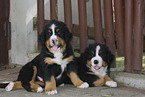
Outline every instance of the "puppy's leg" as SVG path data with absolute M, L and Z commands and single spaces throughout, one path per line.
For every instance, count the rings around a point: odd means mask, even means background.
M 18 89 L 23 89 L 21 82 L 22 81 L 17 81 L 15 82 L 11 82 L 7 85 L 5 89 L 6 91 L 10 91 Z
M 49 95 L 52 95 L 57 94 L 56 86 L 56 82 L 54 76 L 51 76 L 51 77 L 50 81 L 45 81 L 45 93 Z
M 18 80 L 20 80 L 23 88 L 27 90 L 29 92 L 35 92 L 33 91 L 39 92 L 39 93 L 43 91 L 42 87 L 41 87 L 37 84 L 35 84 L 35 80 L 37 73 L 37 67 L 32 65 L 34 64 L 30 62 L 30 63 L 27 64 L 22 68 L 18 77 Z
M 67 69 L 68 75 L 70 78 L 70 79 L 74 85 L 75 86 L 79 88 L 88 88 L 89 86 L 90 85 L 86 82 L 83 82 L 78 76 L 76 72 L 76 70 L 74 66 L 75 66 L 73 62 L 71 62 L 67 65 Z
M 111 77 L 106 76 L 104 77 L 105 83 L 105 85 L 111 87 L 117 87 L 117 83 L 110 78 Z
M 95 87 L 96 85 L 96 87 L 104 85 L 104 78 L 102 76 L 92 73 L 93 72 L 88 72 L 88 74 L 96 76 L 97 77 L 93 77 L 96 78 L 93 80 L 96 80 L 92 82 Z M 90 79 L 92 79 L 91 77 Z M 88 80 L 89 80 L 89 79 L 88 78 Z
M 37 93 L 41 93 L 43 90 L 42 86 L 41 88 L 40 85 L 36 84 L 35 81 L 36 76 L 37 72 L 37 67 L 35 65 L 33 68 L 34 71 L 32 79 L 29 83 L 30 83 L 30 85 L 31 91 L 35 92 L 36 90 Z

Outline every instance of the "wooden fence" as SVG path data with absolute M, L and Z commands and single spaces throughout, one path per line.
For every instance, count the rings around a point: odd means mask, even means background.
M 125 71 L 128 72 L 141 72 L 142 70 L 142 64 L 143 44 L 143 4 L 144 0 L 104 0 L 105 30 L 103 30 L 102 25 L 101 3 L 101 0 L 92 0 L 93 13 L 94 23 L 94 27 L 93 29 L 95 42 L 100 43 L 106 43 L 114 54 L 115 54 L 116 50 L 119 56 L 125 56 Z M 88 44 L 88 33 L 89 27 L 87 27 L 86 3 L 86 0 L 78 0 L 79 23 L 79 30 L 78 32 L 80 36 L 80 52 L 84 51 Z M 70 31 L 74 33 L 75 33 L 73 27 L 74 29 L 72 22 L 72 13 L 71 0 L 64 0 L 64 21 L 67 25 L 68 26 Z M 44 0 L 37 0 L 38 8 L 38 34 L 40 34 L 44 25 L 48 20 L 44 20 Z M 57 0 L 50 0 L 50 15 L 51 19 L 58 19 L 57 7 Z M 115 22 L 113 22 L 113 12 L 115 15 Z M 114 8 L 114 13 L 113 10 L 113 6 Z

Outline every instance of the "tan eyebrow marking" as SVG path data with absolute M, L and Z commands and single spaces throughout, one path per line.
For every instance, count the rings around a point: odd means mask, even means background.
M 48 30 L 49 33 L 51 33 L 51 30 Z
M 59 32 L 59 29 L 56 29 L 56 32 Z

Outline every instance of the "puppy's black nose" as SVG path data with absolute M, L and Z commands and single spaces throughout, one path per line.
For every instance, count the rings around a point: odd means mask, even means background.
M 98 60 L 94 60 L 94 64 L 98 64 Z
M 57 41 L 57 39 L 52 39 L 52 43 L 55 45 Z

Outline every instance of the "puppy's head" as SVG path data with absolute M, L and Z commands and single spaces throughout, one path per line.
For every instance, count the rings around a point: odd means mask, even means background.
M 91 69 L 95 70 L 95 71 L 103 69 L 107 67 L 111 67 L 110 66 L 114 60 L 114 56 L 106 45 L 102 44 L 93 44 L 91 45 L 87 48 L 85 52 L 87 55 L 87 67 L 89 67 Z
M 66 48 L 67 44 L 70 43 L 72 36 L 72 35 L 69 31 L 68 27 L 62 22 L 61 21 L 51 20 L 49 23 L 44 26 L 43 31 L 40 35 L 39 38 L 39 40 L 41 44 L 42 48 L 46 48 L 48 50 L 52 52 L 55 51 L 59 50 L 62 51 Z

